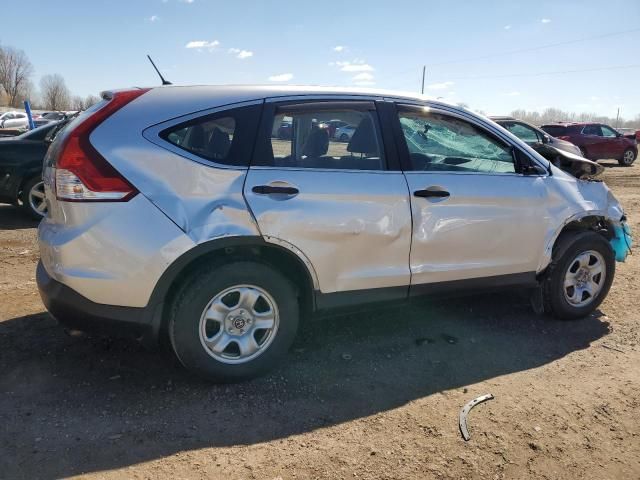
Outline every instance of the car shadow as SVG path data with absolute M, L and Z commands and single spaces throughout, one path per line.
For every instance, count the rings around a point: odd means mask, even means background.
M 522 295 L 505 293 L 381 308 L 364 313 L 324 317 L 306 326 L 282 367 L 264 377 L 236 385 L 211 385 L 189 376 L 173 358 L 158 351 L 147 351 L 135 342 L 65 335 L 57 323 L 45 313 L 0 321 L 0 471 L 9 478 L 58 478 L 128 466 L 193 449 L 253 444 L 287 437 L 397 408 L 413 400 L 507 374 L 540 367 L 586 347 L 609 333 L 609 326 L 598 313 L 577 322 L 561 322 L 534 315 Z
M 38 226 L 39 221 L 32 219 L 17 207 L 9 204 L 0 204 L 0 230 L 12 230 L 34 228 Z

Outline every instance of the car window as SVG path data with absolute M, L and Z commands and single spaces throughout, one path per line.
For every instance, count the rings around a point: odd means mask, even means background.
M 426 110 L 422 111 L 408 110 L 399 112 L 399 119 L 410 156 L 412 171 L 442 171 L 480 173 L 515 173 L 515 165 L 511 147 L 470 123 L 452 116 Z
M 385 168 L 383 149 L 376 111 L 365 108 L 350 108 L 342 103 L 334 108 L 329 104 L 319 105 L 315 102 L 308 105 L 282 106 L 275 111 L 269 141 L 272 153 L 263 154 L 257 159 L 256 164 L 281 167 L 328 169 L 381 170 Z
M 229 154 L 235 131 L 235 121 L 234 117 L 224 116 L 220 118 L 210 119 L 204 119 L 195 123 L 169 131 L 166 135 L 166 140 L 181 148 L 199 156 L 215 162 L 225 163 Z
M 583 128 L 582 133 L 582 134 L 587 135 L 603 136 L 602 135 L 601 130 L 599 125 L 588 125 Z
M 522 140 L 527 143 L 537 143 L 541 141 L 536 130 L 528 126 L 521 123 L 512 122 L 504 124 L 505 128 L 513 134 Z
M 541 128 L 541 129 L 550 135 L 554 137 L 556 137 L 566 135 L 566 126 L 546 125 L 539 128 Z
M 602 125 L 600 127 L 602 134 L 603 137 L 617 137 L 617 133 L 612 129 L 610 127 Z
M 160 132 L 160 137 L 176 147 L 213 163 L 235 166 L 248 166 L 251 153 L 255 140 L 255 136 L 262 108 L 262 104 L 235 108 L 212 114 L 201 116 L 173 126 Z

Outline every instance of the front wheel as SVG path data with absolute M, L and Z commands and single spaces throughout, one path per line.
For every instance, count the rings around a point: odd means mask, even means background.
M 235 262 L 216 267 L 201 268 L 184 284 L 173 305 L 169 328 L 171 343 L 180 362 L 188 369 L 208 380 L 219 382 L 233 382 L 255 377 L 274 367 L 285 355 L 296 335 L 299 313 L 297 296 L 292 285 L 282 274 L 266 265 L 252 262 Z
M 633 149 L 629 148 L 624 151 L 622 158 L 618 161 L 621 166 L 631 166 L 634 162 L 636 158 L 636 153 Z
M 589 231 L 571 234 L 564 234 L 557 242 L 553 252 L 553 258 L 543 283 L 543 290 L 545 309 L 554 316 L 561 319 L 575 319 L 584 317 L 593 312 L 602 302 L 610 289 L 615 273 L 615 257 L 611 246 L 607 240 L 596 232 Z

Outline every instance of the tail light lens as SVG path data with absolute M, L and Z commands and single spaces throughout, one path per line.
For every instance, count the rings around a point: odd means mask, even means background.
M 565 135 L 561 136 L 556 137 L 561 140 L 570 141 L 570 137 Z
M 107 103 L 86 118 L 68 133 L 62 141 L 59 154 L 55 162 L 55 183 L 56 199 L 64 201 L 88 202 L 93 201 L 127 201 L 135 196 L 138 192 L 91 144 L 89 140 L 91 133 L 106 119 L 124 106 L 148 91 L 148 88 L 115 92 Z

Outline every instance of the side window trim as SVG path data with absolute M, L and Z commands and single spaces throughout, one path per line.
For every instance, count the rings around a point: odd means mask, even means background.
M 390 170 L 389 152 L 386 146 L 383 121 L 379 112 L 377 102 L 368 97 L 332 97 L 326 96 L 296 97 L 288 98 L 267 98 L 263 110 L 250 163 L 250 168 L 259 169 L 273 169 L 274 165 L 265 165 L 259 159 L 272 154 L 271 135 L 273 128 L 273 122 L 279 110 L 289 111 L 290 109 L 303 111 L 316 110 L 349 109 L 371 112 L 376 118 L 376 131 L 380 148 L 384 155 L 383 170 L 361 170 L 290 166 L 278 166 L 278 170 L 318 171 L 351 173 L 355 172 L 384 173 Z
M 494 139 L 511 149 L 515 170 L 515 172 L 459 172 L 449 171 L 440 173 L 459 175 L 494 175 L 503 176 L 507 175 L 516 176 L 521 176 L 522 166 L 520 160 L 522 156 L 531 162 L 534 162 L 527 153 L 511 142 L 498 131 L 495 132 L 473 119 L 454 111 L 432 106 L 427 104 L 416 104 L 400 102 L 395 103 L 396 111 L 394 118 L 394 134 L 402 167 L 405 173 L 414 173 L 427 174 L 435 172 L 413 170 L 408 149 L 399 119 L 399 115 L 403 110 L 412 112 L 424 111 L 425 107 L 430 112 L 453 117 L 464 121 L 486 133 L 489 137 Z

